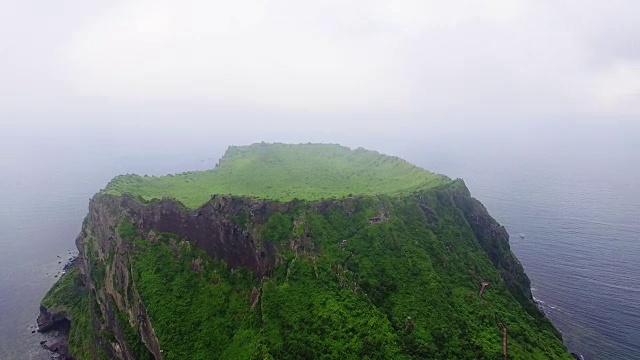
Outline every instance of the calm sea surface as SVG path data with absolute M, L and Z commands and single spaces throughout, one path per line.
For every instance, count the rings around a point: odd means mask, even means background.
M 589 144 L 570 150 L 556 143 L 535 150 L 486 146 L 479 148 L 439 146 L 430 151 L 428 146 L 417 143 L 388 146 L 379 150 L 403 157 L 419 165 L 450 176 L 463 178 L 474 196 L 481 200 L 497 220 L 505 226 L 511 235 L 511 245 L 532 281 L 534 296 L 563 334 L 568 347 L 584 355 L 586 359 L 640 359 L 640 144 L 631 136 L 622 136 L 622 143 L 606 147 Z M 0 331 L 0 359 L 45 359 L 47 354 L 37 348 L 42 335 L 32 334 L 40 300 L 53 283 L 66 260 L 76 252 L 74 241 L 87 210 L 89 198 L 114 176 L 121 173 L 160 174 L 212 168 L 227 144 L 204 151 L 185 152 L 167 147 L 143 152 L 127 150 L 115 151 L 107 140 L 89 149 L 71 139 L 42 140 L 35 146 L 32 140 L 13 139 L 0 144 Z M 362 144 L 375 149 L 375 144 Z

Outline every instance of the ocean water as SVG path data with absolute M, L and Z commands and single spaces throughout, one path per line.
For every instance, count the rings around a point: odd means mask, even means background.
M 532 281 L 533 294 L 548 316 L 561 331 L 569 348 L 584 355 L 585 359 L 640 359 L 640 142 L 626 130 L 613 139 L 595 138 L 568 143 L 563 138 L 541 141 L 539 146 L 524 145 L 515 140 L 507 143 L 461 141 L 439 142 L 390 142 L 385 145 L 357 142 L 348 145 L 360 145 L 399 156 L 428 169 L 464 179 L 472 194 L 483 202 L 490 212 L 511 234 L 511 245 Z M 28 138 L 11 137 L 0 144 L 0 336 L 0 359 L 46 359 L 48 354 L 38 347 L 44 335 L 32 334 L 40 300 L 56 279 L 66 260 L 75 253 L 74 241 L 87 210 L 89 198 L 114 176 L 122 173 L 161 174 L 213 167 L 227 144 L 209 145 L 192 148 L 165 145 L 140 149 L 136 145 L 116 144 L 108 137 L 92 139 Z

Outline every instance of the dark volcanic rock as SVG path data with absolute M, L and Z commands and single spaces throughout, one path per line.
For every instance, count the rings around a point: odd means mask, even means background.
M 48 309 L 41 305 L 40 308 L 40 313 L 37 319 L 38 332 L 44 333 L 55 330 L 65 333 L 68 333 L 70 326 L 70 321 L 67 317 L 65 313 L 52 313 L 48 311 Z
M 41 305 L 40 308 L 40 314 L 37 319 L 38 332 L 45 333 L 53 332 L 53 337 L 50 341 L 46 340 L 40 341 L 40 345 L 44 348 L 59 355 L 56 359 L 73 360 L 73 356 L 69 353 L 68 346 L 68 336 L 70 329 L 71 323 L 64 312 L 56 313 L 51 313 L 48 309 Z
M 144 204 L 129 196 L 115 197 L 106 196 L 100 199 L 102 206 L 91 206 L 104 214 L 94 214 L 93 222 L 98 223 L 109 211 L 126 211 L 130 217 L 130 221 L 140 229 L 171 233 L 190 241 L 216 259 L 224 259 L 230 268 L 249 268 L 259 277 L 269 274 L 275 264 L 276 252 L 273 244 L 262 239 L 256 238 L 238 226 L 234 218 L 241 213 L 247 214 L 255 223 L 264 223 L 269 215 L 277 211 L 285 211 L 293 204 L 216 195 L 207 203 L 197 210 L 190 210 L 172 199 L 164 199 Z M 108 239 L 114 235 L 109 233 Z
M 64 271 L 68 271 L 69 270 L 78 264 L 78 257 L 76 256 L 74 256 L 67 262 L 63 268 Z
M 42 344 L 43 348 L 55 353 L 59 354 L 61 359 L 67 360 L 71 360 L 75 359 L 69 354 L 67 343 L 65 338 L 65 340 L 59 340 L 54 342 L 50 345 L 47 343 Z

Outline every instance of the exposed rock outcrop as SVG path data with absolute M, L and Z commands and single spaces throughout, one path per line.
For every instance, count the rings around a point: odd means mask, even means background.
M 62 312 L 52 313 L 45 307 L 41 305 L 40 308 L 40 313 L 37 319 L 38 331 L 43 333 L 55 330 L 67 333 L 69 329 L 70 325 L 70 321 L 66 313 Z
M 46 340 L 41 341 L 40 345 L 45 349 L 57 354 L 59 359 L 69 360 L 73 360 L 68 348 L 68 338 L 71 322 L 68 316 L 65 312 L 51 312 L 45 307 L 41 305 L 40 308 L 40 313 L 37 319 L 38 332 L 47 333 L 51 333 L 51 338 Z

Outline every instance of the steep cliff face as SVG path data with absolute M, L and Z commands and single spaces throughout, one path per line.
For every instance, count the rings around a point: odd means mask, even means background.
M 484 250 L 494 266 L 500 269 L 500 275 L 512 295 L 525 309 L 530 315 L 541 320 L 545 317 L 533 300 L 530 281 L 520 262 L 510 250 L 509 236 L 505 228 L 498 223 L 488 212 L 482 203 L 471 196 L 470 192 L 462 180 L 457 180 L 452 189 L 452 195 L 455 205 L 462 211 L 478 242 Z M 561 334 L 549 323 L 547 328 L 561 338 Z
M 76 242 L 80 255 L 78 284 L 93 309 L 82 313 L 58 310 L 50 300 L 41 312 L 74 324 L 88 321 L 96 337 L 69 346 L 76 358 L 158 359 L 203 358 L 348 358 L 352 357 L 437 358 L 491 358 L 502 354 L 502 322 L 511 327 L 509 350 L 516 356 L 526 354 L 533 358 L 567 358 L 568 354 L 552 326 L 531 300 L 528 278 L 509 248 L 507 233 L 469 193 L 461 180 L 448 185 L 403 196 L 366 196 L 310 202 L 298 201 L 282 202 L 218 195 L 197 209 L 189 209 L 173 199 L 146 201 L 127 195 L 97 194 L 90 202 L 89 212 Z M 481 284 L 485 294 L 476 295 Z
M 135 245 L 130 241 L 134 235 L 153 241 L 156 232 L 170 233 L 182 239 L 186 239 L 205 252 L 212 258 L 225 260 L 230 268 L 249 268 L 258 277 L 268 274 L 275 264 L 275 250 L 273 245 L 240 228 L 235 219 L 242 214 L 250 216 L 256 224 L 264 222 L 270 213 L 285 210 L 291 205 L 255 200 L 221 196 L 213 197 L 211 201 L 197 210 L 190 210 L 175 201 L 166 199 L 145 204 L 129 196 L 116 196 L 100 194 L 91 199 L 88 215 L 76 243 L 80 253 L 80 270 L 92 300 L 100 307 L 99 315 L 94 321 L 99 326 L 95 329 L 106 334 L 104 344 L 106 353 L 119 359 L 162 358 L 160 346 L 135 284 L 132 272 L 132 255 Z M 140 343 L 126 335 L 132 331 L 128 327 L 133 328 L 135 337 L 139 337 Z
M 286 212 L 296 205 L 296 202 L 282 203 L 244 198 L 217 195 L 204 205 L 196 210 L 190 210 L 183 207 L 171 200 L 163 200 L 144 205 L 130 199 L 124 205 L 129 211 L 132 222 L 139 223 L 140 228 L 147 231 L 152 230 L 170 233 L 184 239 L 188 239 L 214 259 L 223 259 L 230 268 L 248 268 L 258 277 L 268 275 L 275 265 L 276 257 L 276 250 L 273 243 L 267 241 L 258 234 L 256 229 L 267 221 L 271 214 L 279 212 Z M 240 224 L 239 219 L 243 217 L 251 219 L 250 223 Z
M 509 236 L 505 228 L 497 223 L 490 215 L 484 206 L 477 200 L 471 197 L 469 191 L 461 180 L 457 180 L 452 192 L 455 205 L 461 210 L 473 231 L 476 238 L 487 254 L 492 263 L 501 270 L 501 275 L 513 296 L 525 305 L 531 304 L 533 300 L 530 288 L 530 281 L 521 264 L 510 250 L 509 241 Z
M 85 330 L 95 331 L 98 336 L 92 340 L 101 345 L 99 349 L 80 343 L 75 345 L 76 352 L 81 352 L 91 358 L 116 358 L 121 359 L 162 358 L 160 346 L 133 279 L 131 259 L 135 246 L 131 241 L 134 235 L 153 241 L 157 237 L 156 232 L 169 233 L 181 239 L 186 239 L 207 253 L 211 258 L 224 260 L 230 269 L 248 268 L 258 277 L 266 276 L 273 269 L 276 259 L 274 245 L 242 228 L 237 219 L 250 216 L 254 227 L 265 222 L 270 214 L 287 210 L 297 203 L 293 202 L 287 204 L 227 196 L 213 196 L 209 202 L 197 210 L 190 210 L 174 200 L 165 199 L 148 203 L 132 197 L 98 194 L 90 202 L 89 211 L 76 242 L 79 253 L 79 264 L 59 283 L 52 289 L 43 302 L 38 320 L 40 332 L 60 331 L 63 339 L 68 336 L 70 321 L 78 321 L 73 317 L 81 317 L 93 325 Z M 87 292 L 84 296 L 100 311 L 69 311 L 75 299 L 69 301 L 53 295 L 65 292 L 67 298 L 77 291 Z M 58 346 L 51 349 L 67 358 L 72 358 L 65 346 Z

